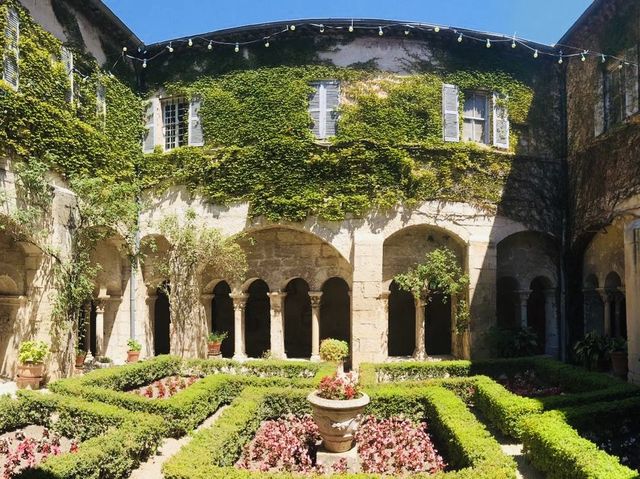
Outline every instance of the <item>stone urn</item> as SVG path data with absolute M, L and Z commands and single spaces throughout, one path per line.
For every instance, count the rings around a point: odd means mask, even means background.
M 323 445 L 329 452 L 340 453 L 349 451 L 353 446 L 356 433 L 363 418 L 363 411 L 370 401 L 369 395 L 362 393 L 357 399 L 343 400 L 324 399 L 318 396 L 316 390 L 306 397 L 312 407 L 313 417 L 323 441 Z

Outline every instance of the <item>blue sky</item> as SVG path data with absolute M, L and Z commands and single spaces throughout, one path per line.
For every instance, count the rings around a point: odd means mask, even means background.
M 518 36 L 544 43 L 555 43 L 587 7 L 592 0 L 329 0 L 324 2 L 304 0 L 103 0 L 144 42 L 151 43 L 231 27 L 271 21 L 304 18 L 379 18 L 442 24 L 512 35 L 516 31 Z

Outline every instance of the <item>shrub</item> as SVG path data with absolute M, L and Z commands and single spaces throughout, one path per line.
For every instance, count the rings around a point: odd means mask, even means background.
M 128 351 L 137 352 L 141 351 L 142 347 L 141 343 L 134 339 L 130 339 L 127 341 Z
M 488 333 L 488 338 L 490 346 L 497 357 L 504 358 L 508 358 L 530 356 L 537 353 L 539 346 L 536 332 L 530 328 L 524 328 L 508 329 L 497 327 L 491 327 Z
M 344 361 L 349 355 L 349 348 L 347 342 L 335 339 L 326 339 L 321 342 L 320 349 L 320 358 L 325 361 L 336 363 Z
M 25 341 L 20 344 L 19 349 L 19 362 L 23 364 L 39 364 L 43 363 L 44 359 L 47 355 L 49 351 L 49 346 L 43 341 Z

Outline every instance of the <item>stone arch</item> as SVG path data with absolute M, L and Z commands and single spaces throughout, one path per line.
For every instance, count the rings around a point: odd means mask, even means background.
M 290 358 L 307 358 L 311 357 L 312 350 L 311 323 L 312 319 L 311 300 L 309 294 L 310 289 L 308 284 L 303 278 L 295 278 L 288 283 L 285 289 L 286 296 L 284 302 L 284 343 L 286 356 Z
M 519 315 L 519 300 L 518 295 L 520 290 L 520 286 L 517 279 L 509 276 L 499 277 L 497 281 L 496 296 L 497 303 L 496 305 L 497 323 L 499 327 L 509 329 L 515 329 L 520 326 Z
M 235 333 L 234 328 L 234 314 L 233 301 L 230 295 L 232 290 L 227 281 L 219 281 L 212 290 L 213 296 L 211 303 L 211 325 L 208 325 L 210 331 L 226 332 L 228 336 L 222 343 L 221 350 L 222 357 L 231 358 L 234 352 Z
M 555 238 L 545 233 L 530 231 L 524 231 L 505 237 L 497 246 L 497 278 L 508 277 L 515 278 L 522 287 L 528 287 L 536 277 L 543 276 L 550 279 L 553 285 L 558 285 L 560 249 Z
M 271 307 L 269 295 L 270 290 L 267 282 L 261 279 L 254 279 L 247 288 L 248 295 L 245 307 L 245 341 L 246 353 L 249 357 L 256 358 L 260 358 L 271 349 Z
M 623 278 L 625 269 L 624 254 L 624 232 L 622 223 L 613 223 L 595 233 L 584 250 L 583 259 L 583 271 L 597 276 L 600 286 L 606 288 L 606 281 L 607 275 L 611 272 L 616 273 L 619 278 Z
M 346 279 L 350 285 L 352 278 L 352 268 L 346 258 L 332 245 L 318 236 L 307 231 L 281 226 L 271 226 L 264 228 L 251 230 L 240 240 L 240 244 L 246 253 L 248 265 L 247 277 L 252 279 L 245 283 L 245 289 L 253 279 L 261 278 L 276 290 L 284 290 L 292 279 L 297 278 L 305 279 L 312 291 L 319 291 L 322 284 L 328 279 L 335 276 L 339 276 Z
M 453 307 L 451 299 L 437 293 L 432 300 L 424 306 L 424 310 L 416 311 L 415 305 L 411 305 L 413 298 L 402 292 L 395 286 L 394 277 L 423 262 L 426 254 L 440 247 L 447 247 L 454 252 L 462 268 L 466 270 L 466 245 L 456 234 L 439 227 L 424 224 L 405 227 L 386 238 L 383 245 L 383 285 L 389 292 L 388 323 L 388 342 L 390 355 L 400 354 L 404 355 L 409 351 L 419 354 L 424 350 L 433 355 L 448 354 L 452 353 L 453 341 L 452 327 Z M 416 321 L 422 322 L 423 311 L 425 327 L 416 327 Z M 412 338 L 416 344 L 410 345 L 406 344 Z M 414 314 L 411 318 L 404 317 L 407 314 Z
M 153 322 L 154 355 L 171 354 L 171 315 L 169 299 L 165 289 L 171 287 L 166 281 L 155 289 L 155 302 Z
M 627 338 L 626 312 L 626 300 L 622 280 L 616 271 L 610 271 L 605 278 L 603 295 L 605 299 L 604 304 L 605 332 L 614 337 Z
M 586 275 L 583 284 L 583 325 L 584 335 L 593 332 L 602 335 L 604 334 L 604 305 L 600 291 L 598 277 L 593 272 Z
M 328 338 L 333 338 L 345 341 L 349 344 L 350 354 L 352 350 L 351 317 L 350 294 L 350 289 L 346 279 L 339 277 L 333 277 L 326 280 L 322 286 L 322 297 L 320 305 L 320 340 Z

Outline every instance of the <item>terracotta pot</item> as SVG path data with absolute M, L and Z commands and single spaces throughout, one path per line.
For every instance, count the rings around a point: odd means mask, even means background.
M 222 342 L 208 342 L 207 347 L 208 345 L 208 354 L 214 356 L 220 355 L 221 346 Z
M 24 378 L 42 378 L 43 374 L 44 366 L 43 362 L 38 364 L 20 364 L 18 367 L 18 376 Z
M 127 354 L 127 362 L 129 363 L 133 363 L 138 362 L 140 354 L 140 351 L 128 351 Z
M 40 389 L 41 382 L 42 378 L 40 377 L 30 378 L 32 377 L 18 377 L 16 381 L 18 389 L 23 389 L 36 390 Z
M 312 407 L 314 421 L 318 427 L 325 448 L 330 452 L 340 453 L 348 451 L 353 448 L 355 435 L 363 418 L 363 412 L 370 399 L 368 395 L 363 392 L 361 397 L 350 400 L 333 400 L 321 398 L 317 395 L 317 391 L 313 391 L 307 398 Z
M 610 353 L 613 374 L 621 378 L 626 379 L 628 371 L 628 353 L 623 351 L 614 351 Z
M 82 352 L 84 353 L 80 353 L 76 354 L 75 361 L 75 367 L 77 368 L 81 368 L 84 366 L 84 362 L 86 358 L 86 352 Z

